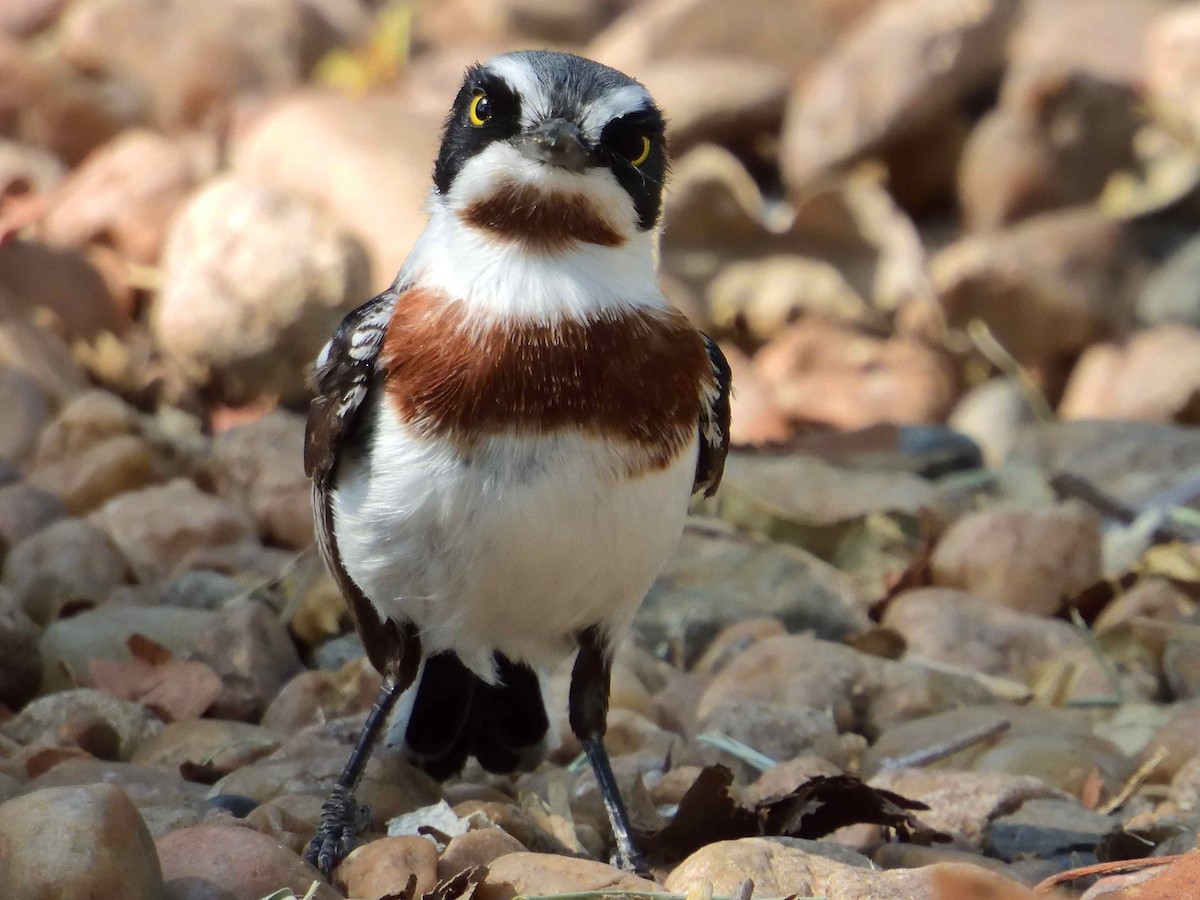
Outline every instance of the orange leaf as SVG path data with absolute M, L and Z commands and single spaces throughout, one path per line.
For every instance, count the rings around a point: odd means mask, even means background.
M 126 639 L 126 645 L 133 658 L 151 665 L 160 665 L 170 662 L 172 654 L 169 648 L 139 633 L 133 633 Z

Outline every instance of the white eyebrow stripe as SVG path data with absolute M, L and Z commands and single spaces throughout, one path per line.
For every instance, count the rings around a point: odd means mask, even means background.
M 544 85 L 531 65 L 520 56 L 505 54 L 494 58 L 486 64 L 486 68 L 504 79 L 520 100 L 522 125 L 530 127 L 543 119 L 549 104 Z
M 597 141 L 605 125 L 621 116 L 651 107 L 654 101 L 643 86 L 636 84 L 630 84 L 609 91 L 588 107 L 580 125 L 585 134 L 593 141 Z

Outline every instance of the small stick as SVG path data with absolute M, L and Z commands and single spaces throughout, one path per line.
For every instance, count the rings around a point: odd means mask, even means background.
M 1102 814 L 1110 814 L 1123 805 L 1166 757 L 1169 753 L 1164 746 L 1160 745 L 1152 756 L 1143 763 L 1132 775 L 1118 793 L 1105 804 L 1097 810 Z
M 754 888 L 754 882 L 751 878 L 746 878 L 740 884 L 735 896 L 736 900 L 751 900 Z
M 1131 871 L 1168 865 L 1182 859 L 1186 854 L 1178 854 L 1173 856 L 1154 857 L 1135 860 L 1121 860 L 1095 864 L 1060 872 L 1048 877 L 1034 887 L 1035 893 L 1042 894 L 1047 893 L 1059 884 L 1092 875 L 1109 874 L 1114 872 Z
M 1070 616 L 1073 624 L 1110 684 L 1116 701 L 1116 705 L 1121 705 L 1127 701 L 1127 695 L 1118 673 L 1110 658 L 1105 654 L 1096 637 L 1085 621 L 1077 608 L 1071 607 Z
M 1132 524 L 1139 518 L 1141 511 L 1123 503 L 1080 476 L 1067 472 L 1056 472 L 1049 479 L 1050 486 L 1060 496 L 1078 499 L 1092 507 L 1105 517 L 1127 526 Z M 1167 518 L 1156 526 L 1150 535 L 1155 543 L 1189 542 L 1195 538 L 1189 530 Z
M 1039 422 L 1053 422 L 1056 417 L 1054 411 L 1039 388 L 1026 371 L 998 339 L 982 319 L 974 319 L 967 324 L 967 334 L 983 356 L 1014 383 L 1026 404 Z
M 937 762 L 976 744 L 1005 732 L 1012 726 L 1009 719 L 1000 719 L 994 722 L 951 739 L 933 744 L 909 754 L 897 757 L 887 757 L 880 761 L 879 770 L 884 771 L 902 768 L 921 767 Z

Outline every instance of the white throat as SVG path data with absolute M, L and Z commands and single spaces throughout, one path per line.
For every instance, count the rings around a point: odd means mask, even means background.
M 550 167 L 523 159 L 511 146 L 496 144 L 481 153 L 460 172 L 447 196 L 431 196 L 429 221 L 399 275 L 398 281 L 439 291 L 466 304 L 485 321 L 508 318 L 553 322 L 562 318 L 588 319 L 636 308 L 669 306 L 657 282 L 658 230 L 638 231 L 632 202 L 610 173 L 595 170 L 583 176 L 559 172 Z M 493 188 L 500 177 L 537 187 L 586 193 L 625 239 L 619 247 L 576 242 L 563 249 L 538 250 L 518 241 L 506 241 L 464 222 L 458 214 Z

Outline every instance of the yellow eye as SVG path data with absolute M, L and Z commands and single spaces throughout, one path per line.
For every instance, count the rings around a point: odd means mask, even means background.
M 641 139 L 641 152 L 634 158 L 630 159 L 631 164 L 636 167 L 641 165 L 646 162 L 650 154 L 652 144 L 649 137 L 643 136 Z
M 492 116 L 489 99 L 482 90 L 476 90 L 470 104 L 468 116 L 470 124 L 475 127 L 482 127 Z

